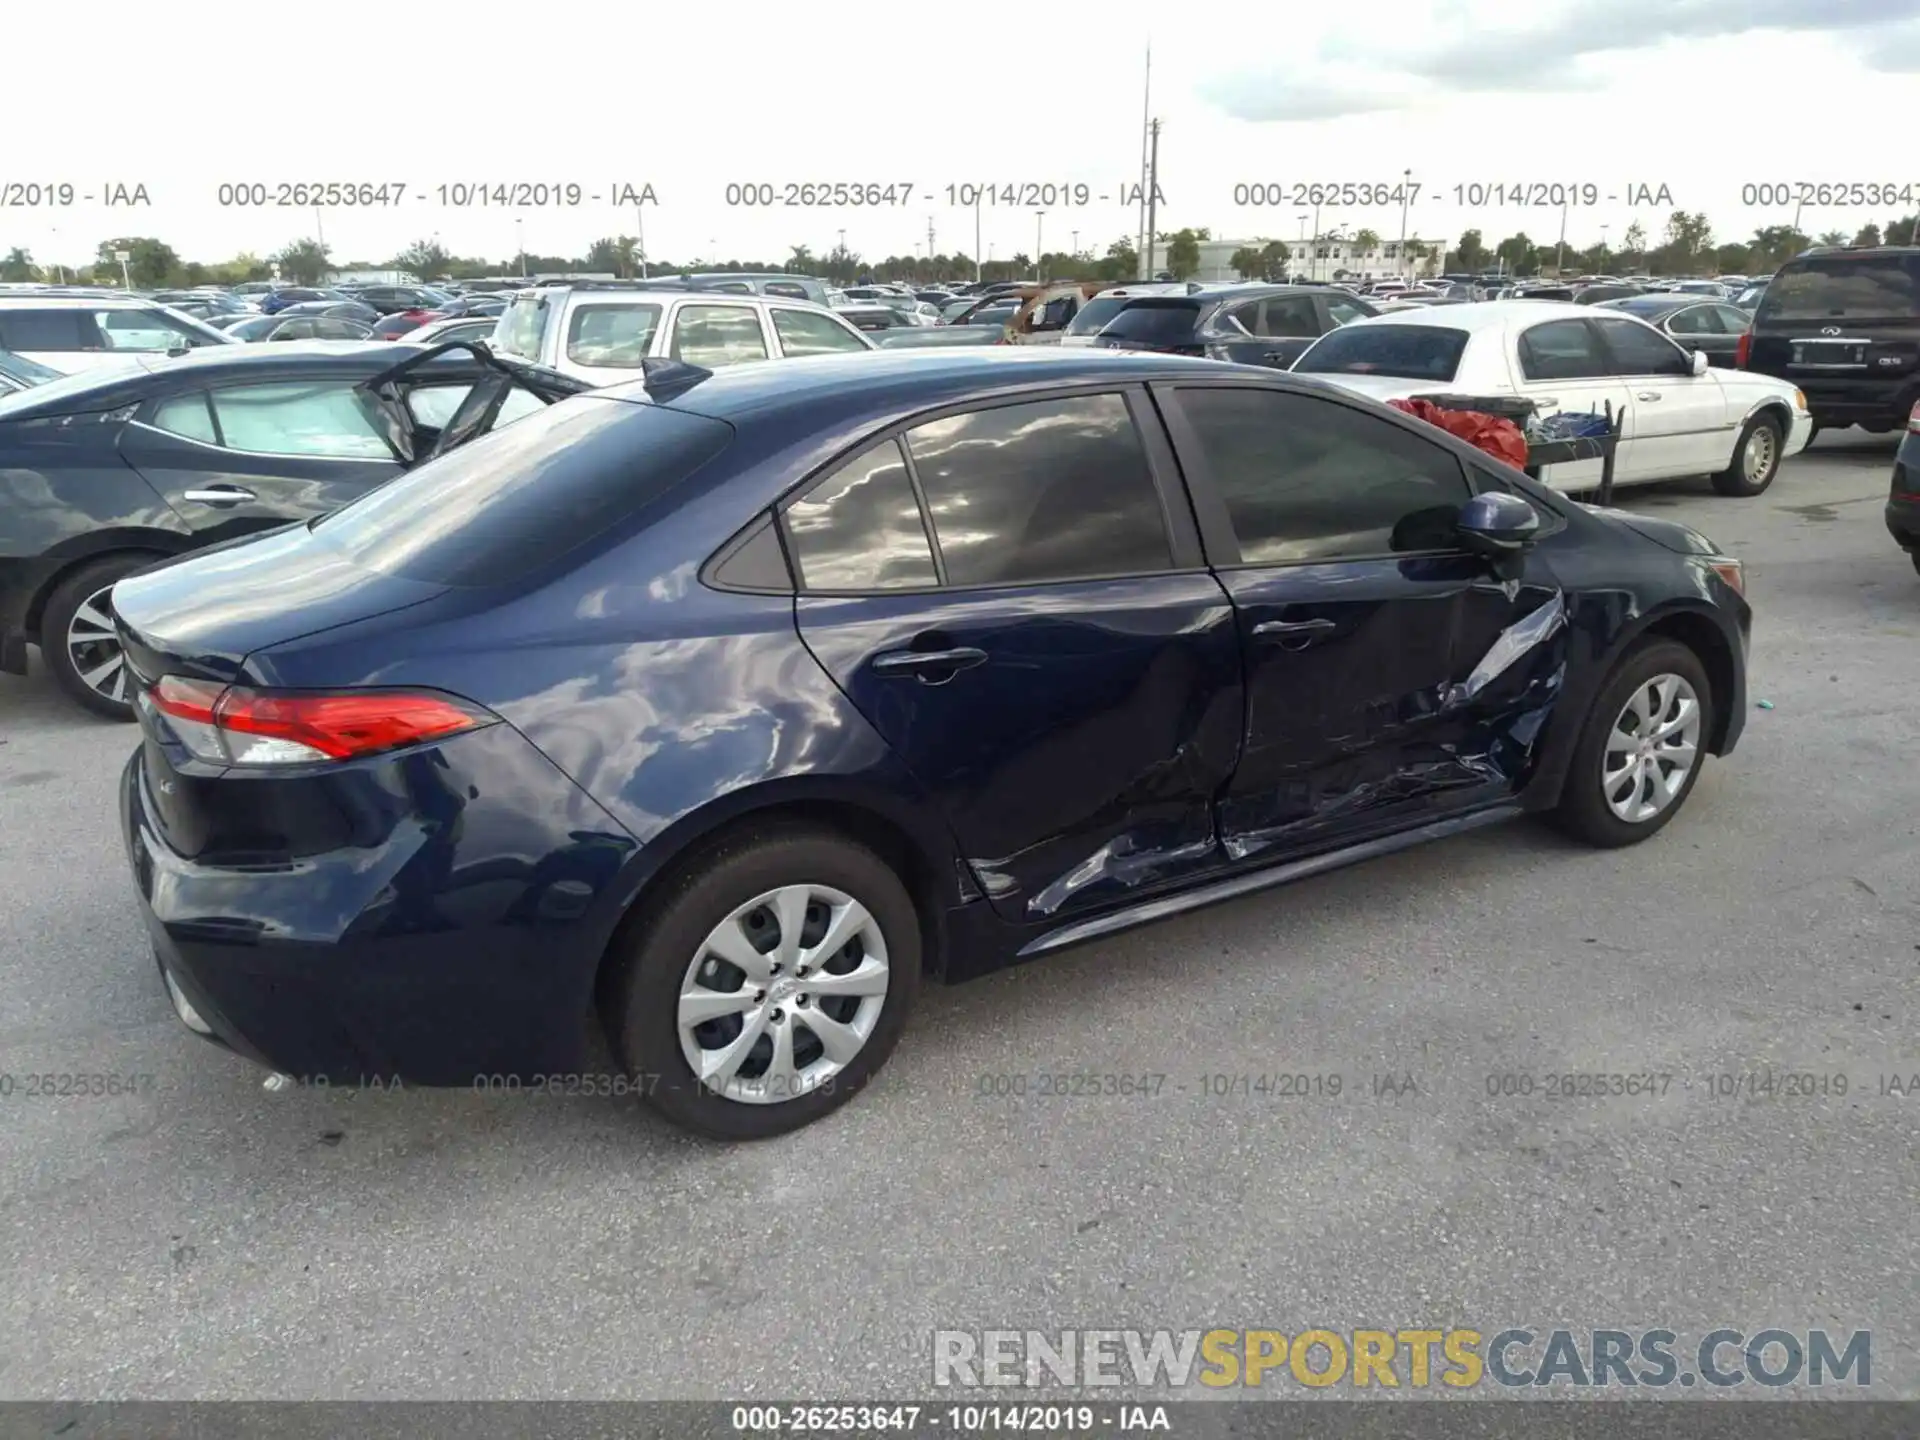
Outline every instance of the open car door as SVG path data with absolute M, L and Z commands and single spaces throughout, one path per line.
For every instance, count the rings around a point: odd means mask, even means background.
M 589 383 L 542 367 L 501 359 L 479 341 L 452 340 L 424 349 L 364 380 L 359 388 L 373 399 L 387 429 L 388 437 L 409 467 L 444 453 L 490 431 L 511 406 L 510 419 L 524 413 L 531 403 L 549 404 L 593 388 Z M 483 368 L 451 416 L 436 427 L 422 423 L 407 402 L 408 391 L 430 375 L 424 368 L 443 355 L 458 351 L 471 355 Z

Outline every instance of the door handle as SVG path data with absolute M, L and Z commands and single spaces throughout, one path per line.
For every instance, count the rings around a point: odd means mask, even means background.
M 872 668 L 876 674 L 886 677 L 911 675 L 924 680 L 936 672 L 944 671 L 950 674 L 982 664 L 989 658 L 985 651 L 974 647 L 960 647 L 937 651 L 903 651 L 880 655 L 873 661 Z
M 1656 391 L 1645 391 L 1638 392 L 1636 398 L 1643 402 L 1655 402 L 1660 401 L 1663 397 L 1661 393 Z
M 1253 632 L 1255 639 L 1274 640 L 1291 648 L 1300 648 L 1337 629 L 1334 621 L 1322 617 L 1299 622 L 1267 621 L 1255 625 Z
M 191 502 L 211 504 L 230 504 L 253 500 L 257 498 L 253 492 L 241 488 L 224 486 L 187 490 L 182 498 Z

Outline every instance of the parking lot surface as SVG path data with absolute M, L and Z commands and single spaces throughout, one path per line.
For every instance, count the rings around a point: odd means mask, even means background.
M 1823 437 L 1756 501 L 1717 499 L 1704 482 L 1624 493 L 1625 505 L 1698 526 L 1745 561 L 1756 618 L 1748 730 L 1733 757 L 1710 763 L 1683 814 L 1643 847 L 1592 852 L 1531 822 L 1485 831 L 1211 910 L 950 991 L 930 991 L 876 1089 L 823 1124 L 760 1146 L 727 1148 L 680 1137 L 628 1099 L 262 1090 L 262 1072 L 185 1032 L 161 994 L 121 852 L 112 796 L 133 732 L 79 716 L 41 678 L 0 678 L 0 1073 L 144 1076 L 131 1096 L 0 1099 L 0 1395 L 186 1398 L 878 1397 L 930 1394 L 933 1329 L 1661 1326 L 1873 1330 L 1874 1395 L 1920 1397 L 1920 1229 L 1913 1222 L 1920 1098 L 1882 1092 L 1920 1072 L 1920 840 L 1912 715 L 1920 689 L 1920 579 L 1881 526 L 1891 444 L 1853 432 Z M 1546 1076 L 1665 1074 L 1653 1093 L 1548 1099 Z M 1041 1094 L 1051 1075 L 1165 1077 L 1131 1094 Z M 1847 1094 L 1764 1093 L 1752 1073 L 1846 1076 Z

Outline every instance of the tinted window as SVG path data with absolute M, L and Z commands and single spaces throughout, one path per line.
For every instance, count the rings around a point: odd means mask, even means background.
M 1525 332 L 1519 341 L 1518 350 L 1523 377 L 1529 381 L 1604 377 L 1610 373 L 1609 361 L 1599 347 L 1598 341 L 1584 320 L 1560 320 L 1537 325 Z
M 1633 376 L 1658 375 L 1691 375 L 1691 363 L 1688 355 L 1647 325 L 1628 319 L 1597 316 L 1595 321 L 1612 356 L 1614 373 Z
M 1302 373 L 1378 375 L 1422 380 L 1451 381 L 1455 376 L 1468 341 L 1468 332 L 1435 326 L 1387 324 L 1350 325 L 1332 331 L 1313 344 L 1292 368 Z
M 850 333 L 842 323 L 823 313 L 774 308 L 770 312 L 784 354 L 791 357 L 850 351 L 863 351 L 868 348 L 857 335 Z
M 1312 298 L 1303 296 L 1271 298 L 1262 303 L 1261 328 L 1254 332 L 1259 335 L 1281 338 L 1313 338 L 1322 332 Z
M 1724 333 L 1719 317 L 1712 306 L 1691 306 L 1672 314 L 1665 324 L 1668 333 L 1679 336 L 1718 334 Z
M 1130 303 L 1103 328 L 1102 335 L 1145 345 L 1174 345 L 1190 343 L 1201 309 L 1197 302 L 1136 300 Z
M 1094 297 L 1085 303 L 1067 328 L 1066 334 L 1084 335 L 1097 333 L 1116 315 L 1130 303 L 1130 297 L 1122 296 Z
M 1290 563 L 1451 548 L 1454 520 L 1471 492 L 1462 467 L 1449 452 L 1387 421 L 1329 400 L 1253 389 L 1181 389 L 1180 402 L 1228 510 L 1246 564 Z
M 662 407 L 581 397 L 551 407 L 431 460 L 314 524 L 314 532 L 362 566 L 428 583 L 466 586 L 508 582 L 570 552 L 656 500 L 726 448 L 732 430 L 723 423 Z
M 1330 296 L 1327 301 L 1329 314 L 1335 325 L 1345 325 L 1362 318 L 1366 318 L 1370 312 L 1353 302 Z
M 1751 316 L 1734 305 L 1719 305 L 1712 308 L 1720 319 L 1724 333 L 1737 335 L 1745 332 L 1750 326 Z
M 639 367 L 648 355 L 662 314 L 660 305 L 583 305 L 572 311 L 568 326 L 566 354 L 569 360 L 587 366 L 630 368 Z
M 805 288 L 789 282 L 768 282 L 764 287 L 764 292 L 769 295 L 804 300 L 809 298 Z
M 768 358 L 768 354 L 758 312 L 750 306 L 688 304 L 681 307 L 674 316 L 671 358 L 692 364 L 713 368 Z
M 1869 256 L 1830 256 L 1788 265 L 1770 280 L 1759 306 L 1758 323 L 1854 318 L 1875 319 L 1903 319 L 1920 316 L 1920 255 Z
M 1141 442 L 1122 396 L 1098 395 L 1053 400 L 968 413 L 930 422 L 908 433 L 907 442 L 926 501 L 950 585 L 1003 585 L 1159 571 L 1171 565 L 1171 553 L 1158 497 Z
M 275 455 L 395 460 L 374 413 L 371 402 L 352 385 L 318 382 L 314 383 L 238 387 L 213 391 L 212 404 L 222 443 L 229 449 Z
M 149 423 L 155 428 L 210 445 L 219 443 L 205 392 L 197 392 L 163 401 L 158 407 Z
M 59 309 L 40 311 L 14 310 L 0 310 L 0 348 L 13 351 L 64 352 L 107 349 L 108 343 L 91 312 L 78 309 Z
M 786 511 L 786 523 L 803 585 L 816 590 L 860 591 L 930 587 L 938 583 L 931 548 L 898 442 L 888 441 L 849 462 L 815 485 Z

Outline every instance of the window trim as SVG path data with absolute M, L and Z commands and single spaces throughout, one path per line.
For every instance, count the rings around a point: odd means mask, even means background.
M 177 392 L 170 395 L 153 397 L 144 402 L 129 423 L 168 440 L 221 454 L 254 457 L 278 461 L 333 464 L 364 463 L 406 468 L 406 461 L 392 450 L 391 442 L 383 432 L 380 437 L 389 450 L 388 458 L 369 456 L 342 456 L 250 450 L 228 444 L 213 398 L 215 386 L 207 385 L 198 391 L 207 408 L 218 443 L 213 444 L 161 428 L 151 421 L 160 407 L 193 392 Z M 230 389 L 253 388 L 276 388 L 283 385 L 325 382 L 329 377 L 294 378 L 225 387 Z M 357 390 L 359 385 L 351 385 L 348 389 Z
M 755 363 L 759 360 L 773 360 L 785 358 L 780 348 L 764 303 L 755 294 L 740 296 L 727 292 L 708 292 L 703 290 L 700 294 L 717 293 L 727 297 L 721 300 L 710 300 L 702 298 L 679 298 L 673 303 L 662 324 L 663 348 L 660 353 L 668 358 L 674 358 L 679 321 L 685 311 L 695 307 L 746 310 L 754 317 L 761 337 L 763 355 L 755 360 L 733 361 L 728 364 Z
M 1178 395 L 1185 390 L 1253 390 L 1331 404 L 1386 422 L 1411 437 L 1449 454 L 1461 468 L 1470 497 L 1497 487 L 1494 480 L 1526 498 L 1546 515 L 1562 515 L 1558 508 L 1546 504 L 1523 472 L 1512 471 L 1525 488 L 1517 488 L 1486 466 L 1498 463 L 1474 446 L 1413 418 L 1346 394 L 1323 394 L 1258 378 L 1224 377 L 1206 380 L 1160 380 L 1149 382 L 1155 401 L 1159 404 L 1189 492 L 1211 569 L 1221 572 L 1290 569 L 1352 563 L 1462 557 L 1472 553 L 1460 548 L 1380 552 L 1328 558 L 1277 561 L 1246 559 L 1224 498 L 1214 478 L 1196 430 Z
M 756 512 L 740 529 L 709 556 L 698 572 L 701 583 L 710 589 L 730 594 L 793 596 L 801 592 L 797 577 L 801 573 L 789 548 L 785 528 L 772 506 Z M 786 568 L 787 583 L 784 588 L 756 587 L 727 582 L 720 577 L 732 559 L 756 540 L 762 530 L 771 528 L 776 547 Z
M 769 358 L 811 358 L 820 353 L 864 353 L 876 348 L 858 328 L 841 319 L 837 314 L 805 301 L 786 303 L 775 301 L 765 304 L 766 325 L 779 345 L 779 354 Z M 845 352 L 816 352 L 795 356 L 788 352 L 778 326 L 777 315 L 783 312 L 825 317 L 829 322 L 855 338 L 856 344 L 852 350 Z
M 957 595 L 1104 583 L 1206 573 L 1208 567 L 1196 518 L 1160 413 L 1144 382 L 1089 381 L 955 401 L 913 413 L 868 434 L 818 466 L 780 496 L 771 506 L 800 598 L 816 596 L 828 598 Z M 1122 397 L 1140 440 L 1169 544 L 1170 562 L 1166 568 L 1148 572 L 1119 572 L 1008 584 L 1004 582 L 849 590 L 816 589 L 807 585 L 786 521 L 787 511 L 816 485 L 890 440 L 904 455 L 938 578 L 947 573 L 910 447 L 903 442 L 907 432 L 936 420 L 998 409 L 1110 394 Z

